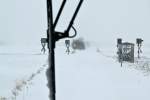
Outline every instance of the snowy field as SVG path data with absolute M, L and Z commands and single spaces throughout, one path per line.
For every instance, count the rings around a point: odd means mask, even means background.
M 150 100 L 150 63 L 150 42 L 149 38 L 150 28 L 150 4 L 149 0 L 86 0 L 85 1 L 73 26 L 78 30 L 78 37 L 83 37 L 89 44 L 88 48 L 82 51 L 76 51 L 75 53 L 67 55 L 65 51 L 66 51 L 64 40 L 58 42 L 55 50 L 56 54 L 56 99 L 59 100 Z M 0 34 L 0 97 L 7 98 L 1 100 L 48 100 L 49 91 L 47 87 L 46 70 L 48 67 L 48 53 L 42 55 L 41 50 L 40 39 L 46 35 L 47 24 L 46 9 L 46 0 L 36 1 L 38 0 L 0 0 L 0 27 L 1 25 Z M 134 64 L 124 62 L 122 68 L 116 58 L 117 46 L 116 38 L 123 38 L 123 41 L 131 42 L 135 44 L 137 38 L 141 38 L 144 40 L 142 48 L 143 51 L 141 60 L 137 60 Z M 57 27 L 57 30 L 64 30 L 69 20 L 70 16 L 73 12 L 71 8 L 75 7 L 76 1 L 70 0 Z M 61 3 L 60 0 L 53 0 L 54 6 L 54 18 L 56 17 L 56 13 Z M 135 45 L 135 57 L 137 57 L 137 48 Z
M 46 82 L 45 71 L 47 67 L 47 56 L 45 55 L 41 55 L 40 52 L 36 52 L 36 49 L 28 49 L 21 47 L 13 47 L 15 48 L 5 47 L 4 45 L 3 49 L 1 46 L 1 50 L 4 52 L 0 52 L 1 67 L 0 70 L 1 70 L 0 75 L 1 79 L 0 92 L 1 96 L 6 97 L 11 100 L 11 98 L 15 96 L 14 93 L 15 91 L 17 99 L 18 100 L 25 100 L 41 99 L 47 99 L 48 92 L 47 92 L 48 90 L 46 86 L 47 80 Z M 24 50 L 24 52 L 21 51 Z M 37 90 L 38 89 L 40 90 Z M 32 94 L 33 93 L 35 94 Z
M 62 46 L 62 43 L 59 43 L 56 52 L 56 74 L 57 100 L 70 100 L 83 99 L 88 100 L 93 99 L 100 100 L 98 99 L 109 100 L 133 100 L 131 99 L 140 100 L 149 100 L 150 96 L 149 97 L 150 88 L 149 86 L 150 82 L 150 78 L 149 74 L 145 74 L 142 70 L 137 69 L 129 63 L 123 63 L 123 67 L 121 67 L 116 58 L 116 52 L 108 49 L 102 49 L 101 52 L 97 52 L 97 47 L 90 47 L 83 51 L 77 51 L 73 54 L 67 55 L 65 51 L 66 48 Z M 0 53 L 1 66 L 0 69 L 1 73 L 0 74 L 1 83 L 0 87 L 1 91 L 0 92 L 1 96 L 7 97 L 9 99 L 14 96 L 12 92 L 17 85 L 22 84 L 21 90 L 18 89 L 17 93 L 16 100 L 34 100 L 32 99 L 42 100 L 40 99 L 48 100 L 48 89 L 46 86 L 47 82 L 45 72 L 48 66 L 47 63 L 47 54 L 43 55 L 39 50 L 40 46 L 36 47 L 35 45 L 34 49 L 22 47 L 6 47 L 4 46 L 0 48 L 4 51 Z M 33 75 L 35 75 L 30 82 L 26 81 Z M 23 81 L 28 82 L 23 86 Z M 25 52 L 20 52 L 22 48 Z M 42 69 L 39 73 L 36 72 Z

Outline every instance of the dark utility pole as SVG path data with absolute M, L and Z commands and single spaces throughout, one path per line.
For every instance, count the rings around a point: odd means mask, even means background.
M 52 0 L 47 0 L 47 21 L 48 25 L 47 34 L 47 38 L 44 39 L 47 41 L 49 52 L 49 60 L 48 58 L 49 62 L 49 68 L 48 68 L 46 73 L 48 81 L 48 85 L 47 83 L 50 93 L 49 97 L 50 99 L 51 100 L 56 100 L 56 93 L 55 78 L 55 45 L 56 41 L 60 40 L 58 39 L 67 38 L 72 38 L 76 35 L 72 36 L 69 36 L 69 32 L 71 28 L 71 26 L 74 30 L 73 23 L 74 21 L 80 8 L 82 4 L 83 0 L 80 0 L 78 5 L 72 18 L 67 28 L 64 32 L 55 31 L 55 28 L 62 12 L 66 2 L 66 0 L 63 0 L 62 4 L 57 15 L 55 22 L 53 22 L 53 13 L 52 4 Z

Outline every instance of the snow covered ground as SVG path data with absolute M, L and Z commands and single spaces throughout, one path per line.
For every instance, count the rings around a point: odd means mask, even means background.
M 35 48 L 33 49 L 30 48 L 26 49 L 22 47 L 6 47 L 4 46 L 3 48 L 1 47 L 2 52 L 0 52 L 0 58 L 1 64 L 0 71 L 1 69 L 0 75 L 1 79 L 0 92 L 0 96 L 6 97 L 10 99 L 12 97 L 14 97 L 13 91 L 15 91 L 17 94 L 17 100 L 22 100 L 23 98 L 32 100 L 35 99 L 48 99 L 47 94 L 48 96 L 48 90 L 46 86 L 47 80 L 46 82 L 45 72 L 47 65 L 47 56 L 45 55 L 41 55 L 40 52 L 36 52 L 36 50 Z M 21 88 L 16 91 L 15 90 L 17 86 Z M 25 52 L 22 52 L 22 50 L 25 50 Z M 35 51 L 33 51 L 34 49 Z M 24 82 L 26 83 L 23 83 Z M 40 90 L 37 90 L 38 89 Z
M 68 55 L 65 52 L 65 48 L 60 46 L 56 50 L 56 74 L 57 100 L 70 100 L 83 99 L 88 100 L 93 99 L 97 100 L 101 99 L 106 100 L 133 100 L 131 99 L 139 100 L 143 99 L 145 100 L 149 100 L 150 96 L 149 97 L 150 87 L 149 88 L 150 80 L 150 76 L 144 76 L 141 70 L 137 70 L 133 68 L 128 63 L 124 63 L 122 68 L 114 56 L 116 52 L 110 52 L 106 48 L 103 53 L 97 52 L 95 47 L 91 47 L 83 51 L 76 51 L 76 53 Z M 13 52 L 13 49 L 10 48 L 11 51 L 6 51 L 0 54 L 1 66 L 1 72 L 0 74 L 1 84 L 0 86 L 1 90 L 0 92 L 1 96 L 10 97 L 12 96 L 12 91 L 15 86 L 17 81 L 27 80 L 30 76 L 38 71 L 41 67 L 45 68 L 41 72 L 34 77 L 32 81 L 28 85 L 28 90 L 26 86 L 18 93 L 17 100 L 34 100 L 32 99 L 42 100 L 40 99 L 48 100 L 48 89 L 46 86 L 47 80 L 46 82 L 46 77 L 45 72 L 47 67 L 47 54 L 45 55 L 40 54 L 37 47 L 34 52 L 30 51 L 22 53 L 18 51 Z M 104 56 L 108 54 L 110 56 Z
M 148 69 L 144 70 L 142 66 L 145 62 L 132 64 L 124 62 L 122 68 L 116 59 L 116 39 L 121 37 L 125 41 L 135 43 L 136 38 L 140 38 L 144 39 L 143 46 L 143 52 L 142 57 L 148 57 L 142 61 L 148 61 L 148 68 L 150 55 L 149 50 L 150 43 L 149 39 L 150 13 L 150 4 L 148 0 L 109 0 L 85 0 L 85 1 L 77 18 L 74 25 L 78 31 L 78 37 L 83 37 L 85 41 L 89 41 L 89 46 L 86 50 L 80 51 L 76 51 L 76 53 L 67 55 L 65 51 L 64 39 L 57 43 L 56 52 L 56 96 L 57 100 L 128 100 L 150 100 L 150 77 Z M 35 0 L 6 0 L 4 1 L 0 1 L 0 27 L 1 25 L 0 34 L 1 34 L 0 39 L 0 96 L 5 97 L 11 100 L 11 97 L 14 97 L 14 90 L 17 86 L 17 92 L 16 100 L 48 100 L 49 91 L 46 85 L 47 81 L 45 73 L 48 66 L 47 63 L 48 54 L 41 54 L 40 38 L 46 35 L 47 24 L 46 17 L 46 1 L 44 0 L 39 1 Z M 71 9 L 76 2 L 70 1 L 57 28 L 62 31 L 66 26 L 69 19 L 68 16 L 72 13 Z M 55 17 L 61 0 L 57 0 L 54 3 L 54 17 Z M 135 52 L 135 56 L 137 56 L 136 51 Z
M 82 52 L 77 53 L 73 55 L 68 56 L 68 57 L 63 55 L 66 59 L 63 64 L 62 61 L 62 53 L 58 54 L 60 55 L 58 59 L 57 60 L 57 90 L 57 96 L 58 100 L 63 100 L 68 99 L 66 100 L 72 99 L 70 100 L 83 99 L 88 100 L 93 99 L 98 100 L 102 99 L 103 100 L 133 100 L 131 99 L 138 100 L 143 100 L 141 99 L 147 100 L 150 98 L 149 93 L 150 89 L 149 85 L 150 81 L 150 77 L 148 76 L 144 76 L 144 74 L 140 71 L 142 70 L 137 70 L 131 67 L 131 69 L 127 64 L 123 64 L 123 67 L 120 67 L 120 65 L 115 59 L 104 56 L 98 53 L 97 53 L 95 48 L 91 48 L 87 50 Z M 108 55 L 110 53 L 104 52 Z

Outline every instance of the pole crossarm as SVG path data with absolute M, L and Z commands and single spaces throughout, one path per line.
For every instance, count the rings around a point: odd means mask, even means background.
M 54 23 L 54 31 L 57 24 L 61 14 L 66 3 L 66 0 L 63 0 L 63 1 L 58 13 Z
M 72 18 L 66 31 L 68 34 L 72 26 L 77 15 L 81 6 L 83 2 L 83 0 L 80 0 L 80 1 L 78 5 Z

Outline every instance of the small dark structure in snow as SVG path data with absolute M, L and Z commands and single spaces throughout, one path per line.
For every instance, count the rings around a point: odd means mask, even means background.
M 47 38 L 41 38 L 41 43 L 42 47 L 41 52 L 43 52 L 45 55 L 46 50 L 45 47 L 48 41 Z
M 141 38 L 137 38 L 136 41 L 136 42 L 138 49 L 138 58 L 140 58 L 140 53 L 141 55 L 142 51 L 141 49 L 143 40 Z
M 126 42 L 122 42 L 122 39 L 117 39 L 117 44 L 118 52 L 117 50 L 118 57 L 118 61 L 122 64 L 123 61 L 130 62 L 130 63 L 134 63 L 134 44 L 132 43 Z
M 85 40 L 84 42 L 83 38 L 78 38 L 80 39 L 75 39 L 73 40 L 71 45 L 74 50 L 85 50 L 86 46 L 85 45 Z

